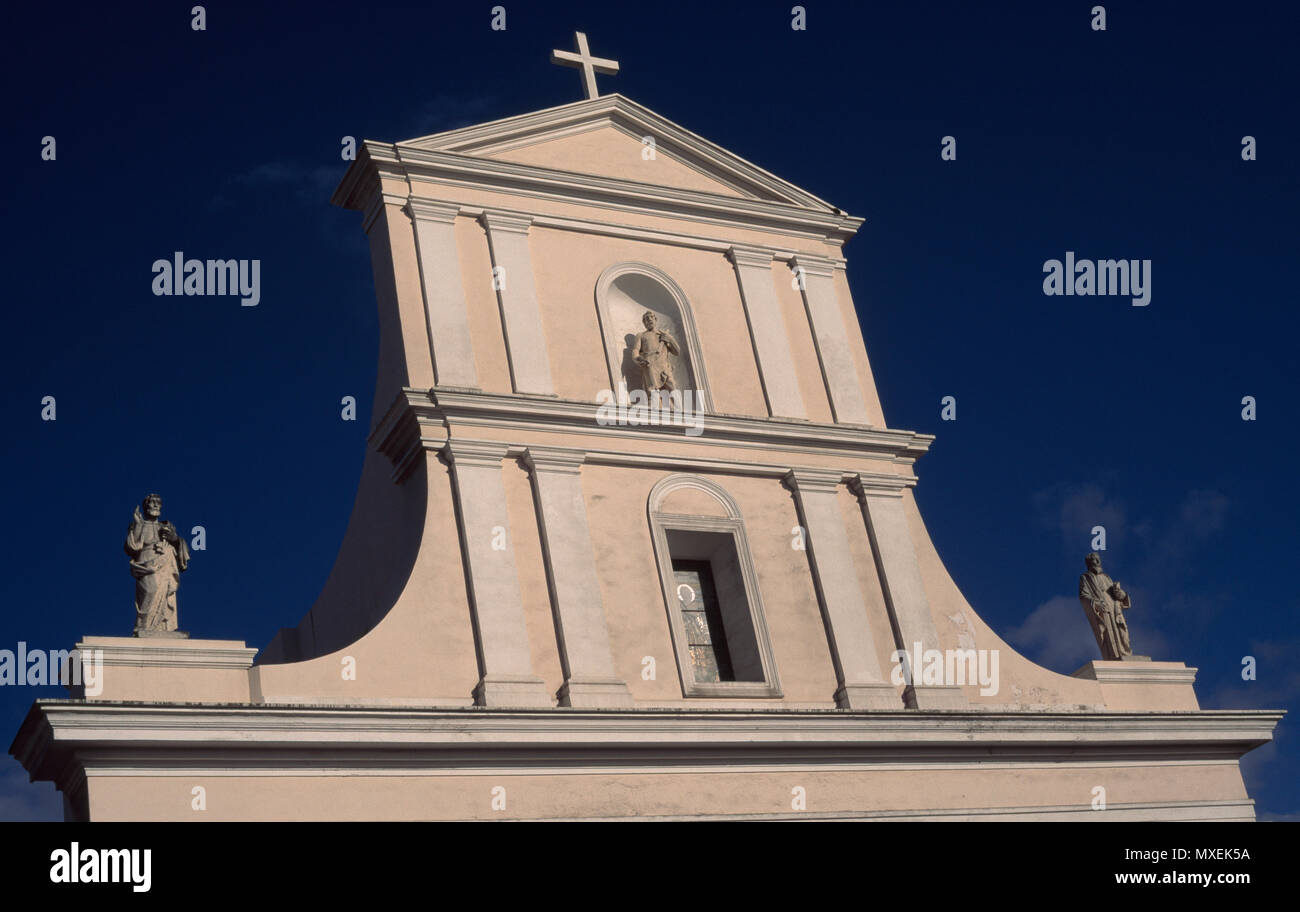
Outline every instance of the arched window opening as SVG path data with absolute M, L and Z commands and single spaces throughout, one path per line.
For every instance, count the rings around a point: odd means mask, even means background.
M 702 477 L 678 474 L 663 478 L 650 493 L 648 512 L 684 696 L 776 697 L 781 695 L 757 580 L 739 508 L 722 487 Z

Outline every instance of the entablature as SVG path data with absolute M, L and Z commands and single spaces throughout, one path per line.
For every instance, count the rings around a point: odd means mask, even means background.
M 865 219 L 782 202 L 743 198 L 705 191 L 655 185 L 631 180 L 578 173 L 515 162 L 474 157 L 455 153 L 411 149 L 395 144 L 366 140 L 361 144 L 356 158 L 330 200 L 343 208 L 365 211 L 385 179 L 406 181 L 414 198 L 435 194 L 415 192 L 417 184 L 461 186 L 519 197 L 582 205 L 596 209 L 617 210 L 638 215 L 668 217 L 730 229 L 754 229 L 785 235 L 809 238 L 840 246 L 854 235 Z
M 404 387 L 372 430 L 369 442 L 392 462 L 394 481 L 403 481 L 421 451 L 441 452 L 452 436 L 467 438 L 489 437 L 508 440 L 508 455 L 518 457 L 543 434 L 547 441 L 572 434 L 573 449 L 584 452 L 588 463 L 658 466 L 693 471 L 786 477 L 793 468 L 806 464 L 836 463 L 843 480 L 872 479 L 880 486 L 899 490 L 917 483 L 910 471 L 901 474 L 893 465 L 909 466 L 928 449 L 935 436 L 911 431 L 790 419 L 706 413 L 686 415 L 681 422 L 642 425 L 601 423 L 602 410 L 612 406 L 546 396 L 487 393 L 475 390 L 436 387 L 428 390 Z M 655 444 L 673 444 L 657 453 Z

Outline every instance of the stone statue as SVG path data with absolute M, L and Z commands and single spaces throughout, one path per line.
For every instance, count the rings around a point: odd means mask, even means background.
M 134 511 L 125 542 L 125 550 L 130 559 L 130 571 L 136 582 L 136 621 L 133 635 L 137 637 L 169 636 L 184 637 L 178 630 L 176 595 L 181 571 L 187 569 L 190 556 L 186 543 L 178 534 L 172 523 L 161 520 L 162 498 L 156 494 L 149 494 Z
M 1088 571 L 1080 576 L 1079 587 L 1079 598 L 1091 625 L 1104 660 L 1121 660 L 1133 657 L 1127 623 L 1123 613 L 1131 608 L 1130 598 L 1120 585 L 1103 572 L 1100 556 L 1094 552 L 1088 554 L 1084 560 Z
M 642 319 L 647 331 L 638 334 L 633 351 L 636 363 L 642 368 L 642 387 L 649 396 L 659 390 L 669 394 L 677 388 L 670 356 L 679 354 L 678 344 L 669 333 L 656 329 L 658 317 L 653 311 L 646 311 Z

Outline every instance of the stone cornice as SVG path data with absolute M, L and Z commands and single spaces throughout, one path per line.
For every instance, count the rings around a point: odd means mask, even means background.
M 450 224 L 454 222 L 460 210 L 459 204 L 430 200 L 419 197 L 411 196 L 405 202 L 408 209 L 414 218 L 421 221 L 430 221 Z
M 869 496 L 892 497 L 901 497 L 906 488 L 914 486 L 913 482 L 901 477 L 892 477 L 860 473 L 853 476 L 849 481 L 850 488 L 861 500 Z
M 727 238 L 670 231 L 614 221 L 549 215 L 542 212 L 511 210 L 510 215 L 531 220 L 531 226 L 594 235 L 600 235 L 715 252 L 728 256 L 736 245 Z M 460 216 L 481 219 L 485 212 L 504 213 L 499 209 L 485 208 L 471 204 L 422 196 L 411 196 L 409 201 L 456 208 Z M 766 256 L 768 261 L 756 261 L 767 267 L 773 259 L 786 265 L 797 254 L 792 248 L 748 248 L 760 257 Z M 836 268 L 845 269 L 844 258 L 829 258 Z
M 831 204 L 617 92 L 601 96 L 404 141 L 401 147 L 453 152 L 480 157 L 609 126 L 638 140 L 651 135 L 658 154 L 663 154 L 751 198 L 778 200 L 813 209 L 838 212 Z
M 377 185 L 373 192 L 362 207 L 363 213 L 363 232 L 368 234 L 371 227 L 386 205 L 392 205 L 400 207 L 406 207 L 408 203 L 408 197 L 382 191 Z
M 364 209 L 371 189 L 381 177 L 403 178 L 410 182 L 431 181 L 564 202 L 623 210 L 650 216 L 668 216 L 738 228 L 751 228 L 814 238 L 841 245 L 854 235 L 864 220 L 829 211 L 807 208 L 789 203 L 734 197 L 722 194 L 671 187 L 444 152 L 435 152 L 367 141 L 330 199 L 336 205 L 350 209 Z
M 774 256 L 771 250 L 763 248 L 744 247 L 733 244 L 727 251 L 728 258 L 738 267 L 744 266 L 770 269 Z
M 101 651 L 105 666 L 126 666 L 139 667 L 158 666 L 170 668 L 180 666 L 196 668 L 235 669 L 245 670 L 251 667 L 258 651 L 245 645 L 242 641 L 176 640 L 124 637 L 98 637 L 90 636 L 77 643 L 75 648 L 79 651 Z
M 793 468 L 787 475 L 785 479 L 786 484 L 793 490 L 802 493 L 808 492 L 827 493 L 832 493 L 836 492 L 844 474 L 839 471 L 815 468 Z
M 837 264 L 842 268 L 842 262 L 838 262 L 829 258 L 819 257 L 802 253 L 798 253 L 790 258 L 789 263 L 793 269 L 800 269 L 807 274 L 822 277 L 833 277 Z
M 480 219 L 485 228 L 490 232 L 506 232 L 527 235 L 533 220 L 529 214 L 496 210 L 488 210 L 481 213 Z
M 1192 686 L 1195 681 L 1197 668 L 1186 666 L 1182 663 L 1126 660 L 1128 661 L 1093 661 L 1072 673 L 1072 677 L 1094 680 L 1104 684 L 1171 684 Z
M 895 810 L 824 812 L 807 810 L 756 814 L 726 814 L 708 815 L 708 820 L 743 821 L 749 822 L 785 820 L 861 821 L 989 822 L 1096 822 L 1098 813 L 1089 805 L 1069 805 L 1025 805 L 975 809 L 958 807 L 927 810 Z M 1247 798 L 1236 799 L 1172 801 L 1108 802 L 1104 812 L 1106 821 L 1186 820 L 1190 822 L 1221 821 L 1256 821 L 1254 800 Z M 701 817 L 694 815 L 637 815 L 638 820 L 659 822 L 698 821 Z M 571 818 L 546 818 L 548 822 L 624 822 L 628 817 L 593 817 Z
M 305 766 L 339 766 L 348 755 L 363 763 L 471 763 L 491 757 L 524 762 L 544 756 L 558 763 L 607 764 L 611 749 L 625 765 L 673 758 L 705 760 L 727 750 L 726 762 L 923 762 L 984 763 L 989 761 L 1232 760 L 1270 740 L 1282 710 L 1223 710 L 1176 712 L 1060 712 L 784 710 L 586 709 L 520 710 L 376 708 L 267 705 L 41 700 L 34 704 L 9 750 L 36 780 L 59 779 L 92 750 L 97 764 L 148 766 L 150 757 L 167 750 L 173 768 L 188 753 L 194 762 L 230 765 L 233 751 L 255 763 L 271 757 Z
M 509 445 L 492 441 L 483 441 L 458 438 L 447 440 L 442 450 L 452 464 L 480 467 L 499 468 L 509 449 Z
M 676 425 L 644 426 L 603 425 L 598 422 L 599 404 L 546 397 L 487 393 L 462 389 L 438 388 L 426 391 L 406 387 L 396 398 L 372 430 L 369 442 L 393 462 L 395 479 L 403 478 L 420 450 L 440 451 L 449 437 L 449 425 L 502 429 L 517 434 L 518 456 L 527 445 L 530 432 L 597 435 L 609 440 L 609 447 L 589 451 L 588 462 L 611 462 L 622 452 L 628 465 L 639 460 L 654 464 L 661 460 L 642 451 L 641 442 L 651 440 L 686 442 L 700 451 L 697 457 L 678 454 L 672 458 L 684 468 L 695 463 L 715 463 L 715 468 L 781 477 L 801 461 L 801 454 L 834 455 L 847 460 L 842 476 L 861 474 L 849 461 L 865 458 L 909 465 L 929 448 L 934 436 L 907 431 L 784 419 L 708 414 L 701 416 L 703 430 L 699 436 L 688 436 Z M 756 461 L 740 465 L 714 455 L 719 447 L 755 450 Z M 914 485 L 914 476 L 894 476 Z
M 581 465 L 587 460 L 584 452 L 561 448 L 528 446 L 524 451 L 522 457 L 526 465 L 535 472 L 562 474 L 579 474 Z

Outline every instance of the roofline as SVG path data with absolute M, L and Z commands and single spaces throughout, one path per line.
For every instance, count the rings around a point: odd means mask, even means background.
M 402 141 L 396 144 L 404 146 L 438 147 L 438 151 L 453 151 L 471 155 L 466 146 L 481 138 L 490 141 L 479 145 L 488 145 L 508 127 L 546 129 L 570 117 L 584 115 L 618 114 L 654 125 L 670 139 L 682 141 L 696 154 L 727 170 L 734 170 L 735 163 L 752 172 L 751 178 L 759 178 L 770 192 L 791 196 L 791 201 L 810 207 L 820 207 L 830 211 L 838 211 L 837 207 L 815 195 L 621 94 L 611 93 L 593 98 Z
M 785 214 L 779 221 L 805 221 L 815 213 L 814 222 L 828 222 L 817 227 L 840 243 L 852 236 L 864 220 L 848 215 L 839 208 L 616 92 L 562 105 L 393 143 L 364 140 L 359 154 L 330 200 L 345 208 L 363 209 L 367 201 L 356 199 L 356 189 L 367 160 L 388 163 L 391 177 L 407 177 L 407 165 L 459 165 L 475 170 L 469 163 L 479 163 L 478 171 L 512 171 L 511 177 L 526 181 L 569 185 L 568 191 L 585 188 L 653 196 L 677 195 L 694 202 L 755 212 L 774 207 Z M 681 190 L 633 180 L 610 178 L 489 158 L 481 152 L 526 144 L 532 136 L 582 127 L 603 117 L 616 128 L 634 126 L 654 132 L 661 151 L 736 188 L 744 196 L 736 197 L 727 194 Z

